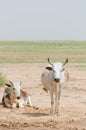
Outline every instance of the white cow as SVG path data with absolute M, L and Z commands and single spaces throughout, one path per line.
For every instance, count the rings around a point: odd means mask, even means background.
M 4 94 L 2 100 L 2 104 L 6 107 L 10 108 L 23 107 L 25 105 L 30 104 L 28 105 L 32 106 L 31 99 L 30 100 L 30 95 L 27 94 L 26 91 L 21 88 L 21 82 L 12 82 L 10 81 L 9 85 L 8 83 L 4 84 L 8 87 L 5 88 Z
M 60 97 L 62 88 L 64 88 L 67 84 L 68 79 L 69 81 L 69 73 L 65 70 L 64 66 L 68 61 L 68 57 L 63 65 L 61 62 L 51 63 L 49 57 L 48 60 L 49 63 L 46 67 L 44 71 L 41 76 L 41 81 L 44 87 L 43 89 L 46 91 L 48 91 L 49 89 L 51 100 L 51 106 L 50 115 L 53 115 L 54 113 L 53 107 L 54 103 L 54 99 L 53 94 L 55 94 L 55 112 L 58 116 L 59 112 Z

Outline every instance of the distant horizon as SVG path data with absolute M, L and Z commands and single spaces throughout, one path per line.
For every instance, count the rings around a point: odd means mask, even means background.
M 41 42 L 39 41 L 43 42 L 47 42 L 46 41 L 50 42 L 54 42 L 52 41 L 57 42 L 61 42 L 68 41 L 66 42 L 71 41 L 80 42 L 81 41 L 86 42 L 86 40 L 0 40 L 0 42 L 18 42 L 16 41 L 21 42 L 31 42 L 29 41 L 34 42 Z

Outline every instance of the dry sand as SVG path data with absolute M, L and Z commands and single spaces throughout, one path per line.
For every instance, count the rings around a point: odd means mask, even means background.
M 28 107 L 12 109 L 4 108 L 1 104 L 0 107 L 0 130 L 47 130 L 86 130 L 86 70 L 79 70 L 75 67 L 71 68 L 72 64 L 67 65 L 67 67 L 65 67 L 69 70 L 70 76 L 70 81 L 68 87 L 63 90 L 62 92 L 60 104 L 60 115 L 58 116 L 55 115 L 52 117 L 49 116 L 50 106 L 50 98 L 49 93 L 45 93 L 42 89 L 43 87 L 41 83 L 40 78 L 41 74 L 44 69 L 44 66 L 47 64 L 38 64 L 32 63 L 34 64 L 0 64 L 0 72 L 2 72 L 5 76 L 6 74 L 7 79 L 9 79 L 13 81 L 18 81 L 22 80 L 22 87 L 31 94 L 32 103 L 35 107 L 36 108 L 30 107 Z M 2 94 L 3 96 L 4 87 L 2 88 L 0 88 L 0 101 L 1 103 Z

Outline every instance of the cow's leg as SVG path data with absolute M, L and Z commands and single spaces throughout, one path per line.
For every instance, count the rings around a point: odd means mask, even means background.
M 16 108 L 16 103 L 12 103 L 12 108 Z
M 58 91 L 57 91 L 57 94 L 58 94 L 58 102 L 56 98 L 57 105 L 56 105 L 56 114 L 59 115 L 59 107 L 60 107 L 60 96 L 61 96 L 61 90 L 62 90 L 62 88 L 61 85 L 58 86 Z M 56 97 L 57 98 L 57 97 Z
M 50 115 L 53 115 L 53 106 L 54 104 L 53 93 L 54 92 L 50 91 L 51 102 L 51 106 Z
M 57 100 L 57 91 L 55 91 L 55 113 L 58 113 L 58 109 Z
M 23 101 L 19 101 L 19 108 L 23 108 L 24 106 Z
M 28 105 L 32 106 L 31 97 L 29 97 L 31 96 L 27 97 L 27 104 L 30 104 Z

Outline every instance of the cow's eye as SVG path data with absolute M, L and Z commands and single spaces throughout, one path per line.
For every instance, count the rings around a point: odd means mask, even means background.
M 55 70 L 52 71 L 55 72 Z

